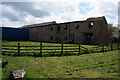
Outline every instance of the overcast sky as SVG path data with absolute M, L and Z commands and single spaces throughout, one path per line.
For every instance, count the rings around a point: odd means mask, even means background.
M 30 2 L 25 1 L 20 2 L 15 2 L 15 0 L 12 2 L 8 2 L 10 0 L 7 0 L 7 2 L 4 1 L 5 2 L 0 3 L 0 9 L 2 13 L 2 18 L 0 15 L 0 24 L 5 27 L 19 27 L 30 24 L 42 23 L 43 22 L 56 21 L 58 23 L 73 21 L 77 21 L 84 20 L 90 17 L 96 17 L 105 16 L 107 20 L 108 23 L 113 23 L 111 24 L 117 25 L 118 23 L 118 1 L 116 0 L 75 0 L 70 1 L 72 0 L 51 1 L 47 0 L 48 1 L 40 1 L 34 0 Z M 0 14 L 1 16 L 1 12 Z

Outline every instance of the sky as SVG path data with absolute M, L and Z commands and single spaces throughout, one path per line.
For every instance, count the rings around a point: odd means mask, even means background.
M 0 4 L 0 24 L 3 27 L 15 27 L 17 28 L 26 25 L 35 24 L 45 22 L 56 21 L 57 23 L 61 23 L 73 21 L 78 21 L 85 20 L 90 17 L 96 17 L 105 16 L 107 20 L 108 23 L 112 23 L 115 26 L 119 25 L 118 24 L 118 0 L 58 0 L 60 1 L 54 0 L 28 0 L 30 1 L 23 0 L 17 1 L 19 0 L 2 0 L 2 2 Z

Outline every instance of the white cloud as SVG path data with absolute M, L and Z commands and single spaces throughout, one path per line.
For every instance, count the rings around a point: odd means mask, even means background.
M 2 24 L 3 22 L 2 26 L 7 27 L 17 27 L 15 28 L 22 26 L 22 25 L 21 21 L 10 21 L 10 20 L 6 18 L 2 18 Z
M 17 16 L 19 21 L 12 21 L 9 17 L 5 17 L 3 18 L 3 22 L 4 26 L 10 26 L 17 27 L 29 24 L 34 24 L 38 23 L 51 21 L 55 21 L 59 23 L 64 22 L 75 21 L 79 20 L 83 20 L 90 17 L 93 17 L 106 16 L 108 23 L 114 23 L 112 24 L 117 25 L 118 23 L 118 19 L 117 15 L 118 11 L 118 1 L 116 0 L 78 0 L 72 1 L 68 0 L 64 1 L 65 0 L 57 1 L 45 1 L 41 2 L 38 0 L 34 0 L 34 2 L 36 1 L 38 2 L 31 5 L 30 4 L 28 9 L 30 9 L 29 11 L 25 13 L 24 8 L 25 7 L 21 8 L 23 11 L 17 10 L 11 8 L 7 5 L 2 7 L 6 7 L 3 9 L 7 8 L 5 9 L 7 10 L 3 10 L 3 13 L 5 13 L 4 11 L 8 12 L 6 13 L 12 13 L 9 15 L 14 15 L 17 19 Z M 86 3 L 90 4 L 88 5 L 83 7 L 83 5 L 80 5 L 81 2 Z M 85 11 L 85 13 L 84 14 L 80 13 L 80 11 L 81 9 Z M 42 15 L 42 16 L 38 16 L 38 17 L 35 15 Z M 26 4 L 22 4 L 25 5 L 27 8 L 27 5 Z M 115 18 L 110 18 L 112 16 Z M 43 3 L 44 2 L 46 3 Z M 31 6 L 33 7 L 30 7 Z M 40 13 L 37 13 L 38 12 Z M 42 14 L 45 14 L 43 15 Z M 23 15 L 25 16 L 22 16 Z
M 8 18 L 14 21 L 19 20 L 19 16 L 20 16 L 18 11 L 14 10 L 13 7 L 4 5 L 2 5 L 2 16 L 6 18 Z

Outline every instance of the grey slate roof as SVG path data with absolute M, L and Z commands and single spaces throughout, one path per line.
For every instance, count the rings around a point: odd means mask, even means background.
M 51 22 L 39 23 L 38 24 L 26 25 L 25 25 L 20 28 L 25 28 L 38 27 L 50 25 L 57 24 L 55 21 L 51 21 Z
M 39 27 L 44 26 L 58 24 L 54 21 L 52 21 L 50 22 L 40 23 L 36 24 L 26 25 L 19 28 L 28 28 Z M 64 24 L 68 23 L 81 22 L 92 21 L 96 21 L 104 19 L 107 24 L 106 18 L 105 20 L 105 16 L 100 16 L 102 17 L 95 17 L 87 18 L 87 20 L 79 21 L 68 22 L 62 23 L 57 23 L 60 24 Z

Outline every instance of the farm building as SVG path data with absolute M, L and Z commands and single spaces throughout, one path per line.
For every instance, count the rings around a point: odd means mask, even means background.
M 56 23 L 55 21 L 51 22 L 42 23 L 38 24 L 27 25 L 20 27 L 23 29 L 28 29 L 29 31 L 29 40 L 39 41 L 50 42 L 68 43 L 72 43 L 89 44 L 99 44 L 108 43 L 109 39 L 108 38 L 108 25 L 106 20 L 104 16 L 100 17 L 88 18 L 87 20 L 81 21 L 77 21 L 62 23 Z
M 14 28 L 6 27 L 2 27 L 2 40 L 28 40 L 29 34 L 28 30 L 24 29 Z

